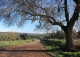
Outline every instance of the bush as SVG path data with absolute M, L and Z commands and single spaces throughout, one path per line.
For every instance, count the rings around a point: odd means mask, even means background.
M 13 32 L 8 32 L 0 34 L 0 41 L 10 41 L 19 40 L 20 39 L 19 35 Z

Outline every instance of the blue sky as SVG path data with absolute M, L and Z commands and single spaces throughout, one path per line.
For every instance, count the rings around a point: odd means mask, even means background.
M 34 31 L 35 29 L 35 27 L 37 23 L 32 23 L 29 21 L 28 23 L 24 24 L 24 26 L 20 28 L 19 29 L 16 25 L 9 27 L 5 27 L 1 21 L 0 24 L 0 32 L 16 32 L 29 33 L 43 33 L 44 31 L 43 32 L 39 31 Z M 68 3 L 71 4 L 71 2 Z M 51 0 L 46 0 L 49 1 Z M 70 1 L 71 0 L 69 0 L 69 1 Z M 71 12 L 70 11 L 70 13 L 71 13 Z
M 0 22 L 0 32 L 16 32 L 29 33 L 42 33 L 39 31 L 34 31 L 36 27 L 37 22 L 33 23 L 32 24 L 29 20 L 29 22 L 25 23 L 23 27 L 19 28 L 15 25 L 10 27 L 6 27 L 5 24 L 4 26 L 2 22 Z
M 27 21 L 23 26 L 23 27 L 18 28 L 18 26 L 16 25 L 10 27 L 6 27 L 5 24 L 4 26 L 2 22 L 0 22 L 0 32 L 14 32 L 27 33 L 38 33 L 42 34 L 43 33 L 47 33 L 47 31 L 46 31 L 42 30 L 35 30 L 36 28 L 36 24 L 39 24 L 37 22 L 31 23 L 33 22 Z M 56 26 L 53 26 L 56 27 L 52 29 L 55 31 L 56 30 L 61 30 L 61 28 Z M 49 33 L 50 32 L 52 31 L 48 31 Z

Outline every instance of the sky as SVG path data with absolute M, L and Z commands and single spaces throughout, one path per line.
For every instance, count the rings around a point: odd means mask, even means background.
M 28 33 L 43 33 L 40 31 L 35 31 L 36 26 L 37 22 L 33 23 L 32 24 L 29 20 L 29 22 L 25 23 L 23 27 L 19 28 L 17 28 L 19 27 L 15 25 L 10 27 L 6 27 L 5 24 L 4 26 L 2 22 L 0 22 L 0 32 L 15 32 Z
M 2 22 L 0 22 L 0 32 L 15 32 L 28 33 L 43 33 L 45 32 L 38 31 L 34 31 L 36 27 L 35 27 L 37 23 L 31 23 L 30 20 L 27 24 L 26 22 L 23 27 L 19 28 L 15 25 L 10 27 L 8 27 L 4 26 Z M 50 0 L 46 0 L 48 1 Z M 69 3 L 70 3 L 70 2 L 69 1 Z
M 37 30 L 39 29 L 35 30 L 36 29 L 36 25 L 39 23 L 35 22 L 33 23 L 30 21 L 28 21 L 23 25 L 24 26 L 19 28 L 17 25 L 9 26 L 11 27 L 6 27 L 1 21 L 0 24 L 0 32 L 13 32 L 26 33 L 33 33 L 40 34 L 47 33 L 47 32 L 47 31 L 43 30 Z M 49 33 L 50 32 L 53 30 L 55 31 L 57 30 L 61 30 L 61 28 L 57 26 L 54 26 L 54 29 L 53 27 L 51 31 L 48 31 Z

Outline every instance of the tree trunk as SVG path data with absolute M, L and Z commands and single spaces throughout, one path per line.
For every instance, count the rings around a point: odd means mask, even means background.
M 65 46 L 66 50 L 71 50 L 75 48 L 74 44 L 73 35 L 72 37 L 73 29 L 68 27 L 67 28 L 66 26 L 64 30 L 66 37 L 66 41 Z

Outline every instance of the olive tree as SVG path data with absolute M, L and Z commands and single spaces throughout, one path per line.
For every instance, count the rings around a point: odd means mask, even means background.
M 2 21 L 9 26 L 14 25 L 12 24 L 17 24 L 19 26 L 23 26 L 24 23 L 28 20 L 32 20 L 32 22 L 37 21 L 39 24 L 36 26 L 39 28 L 45 29 L 43 28 L 49 29 L 53 27 L 55 25 L 59 26 L 65 33 L 66 37 L 66 41 L 65 45 L 67 48 L 68 49 L 76 48 L 74 46 L 73 36 L 72 38 L 73 27 L 76 21 L 79 21 L 80 3 L 80 0 L 0 0 L 0 18 L 1 16 L 0 20 L 4 20 Z
M 60 39 L 64 39 L 65 38 L 65 34 L 64 31 L 60 30 L 61 31 L 57 31 L 56 34 L 56 38 Z

